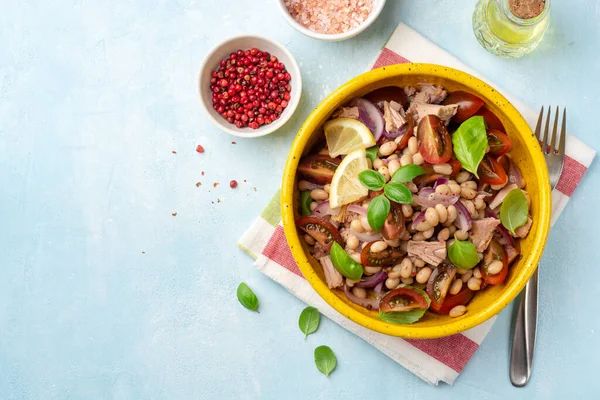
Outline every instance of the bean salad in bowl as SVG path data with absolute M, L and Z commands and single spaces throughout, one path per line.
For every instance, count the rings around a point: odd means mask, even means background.
M 310 152 L 301 159 L 298 167 L 299 217 L 295 222 L 311 254 L 322 266 L 327 287 L 342 291 L 348 300 L 370 311 L 378 311 L 379 320 L 394 324 L 410 324 L 420 320 L 428 312 L 457 317 L 467 313 L 471 299 L 490 285 L 500 285 L 505 281 L 512 264 L 520 257 L 520 240 L 527 236 L 532 226 L 531 201 L 521 171 L 511 157 L 511 142 L 500 119 L 475 94 L 458 90 L 449 92 L 442 86 L 429 83 L 402 87 L 388 86 L 354 99 L 336 110 L 323 126 L 325 140 L 312 145 Z

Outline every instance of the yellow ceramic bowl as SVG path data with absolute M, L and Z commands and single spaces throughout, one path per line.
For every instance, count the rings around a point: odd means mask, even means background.
M 377 69 L 358 76 L 340 87 L 324 100 L 309 116 L 296 137 L 287 160 L 283 177 L 282 196 L 282 215 L 285 232 L 291 251 L 303 274 L 312 286 L 326 302 L 347 318 L 365 327 L 386 334 L 408 338 L 433 338 L 455 334 L 480 324 L 497 314 L 518 295 L 536 268 L 545 244 L 549 228 L 551 209 L 551 200 L 548 175 L 544 160 L 538 144 L 530 128 L 520 114 L 502 95 L 482 81 L 466 73 L 442 66 L 427 64 L 403 64 Z M 305 243 L 297 231 L 294 222 L 298 215 L 297 167 L 301 157 L 309 153 L 312 145 L 323 136 L 321 125 L 329 118 L 333 111 L 353 98 L 382 87 L 393 85 L 402 86 L 426 83 L 441 85 L 450 92 L 460 90 L 471 92 L 483 99 L 487 107 L 497 115 L 503 123 L 512 142 L 511 155 L 521 169 L 532 201 L 531 211 L 534 222 L 528 237 L 521 242 L 522 258 L 511 266 L 507 279 L 503 284 L 489 287 L 477 293 L 468 306 L 468 312 L 461 317 L 455 318 L 428 313 L 419 321 L 411 325 L 394 325 L 379 320 L 377 312 L 367 310 L 348 301 L 341 290 L 332 290 L 327 287 L 321 266 L 309 253 Z

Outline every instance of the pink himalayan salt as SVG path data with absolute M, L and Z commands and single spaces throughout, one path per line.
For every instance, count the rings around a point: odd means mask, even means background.
M 373 0 L 285 0 L 285 4 L 290 14 L 298 23 L 311 30 L 319 33 L 332 34 L 344 33 L 357 27 L 363 23 L 371 12 L 373 8 Z

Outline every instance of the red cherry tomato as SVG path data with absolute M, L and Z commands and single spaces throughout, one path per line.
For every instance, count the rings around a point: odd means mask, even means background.
M 440 305 L 436 305 L 436 307 L 432 304 L 430 309 L 435 312 L 441 314 L 445 315 L 449 314 L 450 310 L 456 306 L 461 305 L 466 305 L 474 296 L 475 292 L 470 290 L 467 285 L 463 285 L 462 289 L 455 295 L 450 295 L 445 298 L 444 302 Z
M 303 158 L 299 165 L 298 170 L 304 179 L 314 183 L 323 185 L 331 183 L 334 174 L 341 161 L 337 159 L 334 159 L 325 155 L 316 155 Z
M 455 91 L 450 93 L 443 103 L 445 105 L 457 104 L 458 108 L 456 113 L 452 119 L 452 122 L 459 124 L 465 121 L 475 114 L 483 105 L 484 101 L 478 97 L 470 93 L 462 91 Z
M 394 240 L 400 238 L 404 234 L 406 230 L 404 222 L 404 218 L 401 210 L 401 206 L 396 203 L 392 202 L 391 210 L 388 216 L 385 221 L 381 232 L 384 238 L 388 240 Z
M 445 299 L 448 291 L 456 273 L 456 267 L 447 265 L 441 265 L 434 270 L 431 275 L 427 284 L 427 293 L 431 300 L 431 308 L 440 308 Z
M 500 119 L 485 106 L 483 106 L 475 115 L 479 116 L 483 116 L 486 124 L 487 128 L 492 129 L 498 130 L 502 132 L 506 132 L 506 131 Z
M 328 248 L 332 245 L 333 241 L 335 241 L 342 246 L 344 245 L 341 235 L 335 226 L 328 221 L 319 217 L 309 216 L 304 216 L 296 220 L 296 226 L 311 236 L 322 245 Z
M 447 162 L 452 156 L 452 141 L 445 125 L 441 119 L 434 115 L 427 115 L 421 119 L 418 125 L 417 132 L 417 136 L 419 151 L 425 161 L 431 164 L 438 164 Z
M 508 177 L 506 173 L 500 163 L 493 158 L 486 154 L 480 164 L 477 171 L 480 181 L 486 184 L 493 185 L 503 185 L 508 181 Z
M 452 167 L 452 172 L 450 176 L 451 178 L 455 179 L 462 167 L 462 165 L 459 161 L 454 158 L 451 158 L 448 162 Z
M 370 250 L 371 247 L 376 241 L 367 244 L 363 249 L 361 255 L 361 264 L 364 266 L 379 266 L 390 265 L 394 264 L 402 258 L 404 254 L 403 252 L 396 248 L 388 248 L 380 252 L 372 253 Z
M 397 147 L 398 150 L 402 150 L 407 147 L 409 140 L 414 134 L 414 119 L 412 115 L 413 114 L 407 114 L 407 122 L 408 126 L 407 127 L 406 132 L 402 137 Z
M 424 296 L 415 290 L 407 287 L 393 289 L 380 299 L 379 310 L 382 312 L 402 312 L 417 309 L 427 309 L 428 307 L 427 302 Z
M 483 265 L 480 269 L 483 280 L 489 284 L 494 285 L 501 283 L 506 279 L 508 271 L 508 259 L 507 254 L 503 246 L 494 239 L 492 239 L 489 246 L 484 255 Z M 502 261 L 503 267 L 500 273 L 493 275 L 489 275 L 486 268 L 495 260 Z
M 402 108 L 405 109 L 408 104 L 408 100 L 403 88 L 395 86 L 387 86 L 373 91 L 367 94 L 365 98 L 376 104 L 385 101 L 394 101 L 402 105 Z
M 510 140 L 506 134 L 494 129 L 488 129 L 487 132 L 488 144 L 490 148 L 489 153 L 495 155 L 493 156 L 499 157 L 509 152 L 511 145 Z

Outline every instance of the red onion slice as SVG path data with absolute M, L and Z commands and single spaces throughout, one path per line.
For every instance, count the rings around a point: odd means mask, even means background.
M 354 286 L 356 287 L 369 288 L 373 288 L 387 279 L 387 273 L 384 271 L 380 271 L 380 272 L 362 279 L 362 280 L 355 284 Z
M 471 229 L 472 223 L 472 219 L 469 212 L 463 204 L 458 200 L 454 205 L 457 211 L 457 218 L 455 222 L 460 229 L 465 232 Z
M 369 310 L 379 310 L 379 301 L 375 299 L 363 299 L 356 296 L 351 293 L 347 285 L 344 285 L 344 293 L 348 299 L 352 302 L 365 308 Z
M 353 230 L 350 230 L 351 234 L 352 234 L 357 237 L 359 241 L 364 242 L 371 242 L 379 240 L 383 238 L 382 234 L 381 233 L 373 234 L 375 235 L 370 235 L 366 233 L 359 233 Z
M 384 282 L 382 282 L 375 286 L 375 287 L 373 290 L 376 297 L 377 298 L 379 299 L 382 295 L 383 288 Z
M 362 98 L 355 98 L 350 102 L 349 106 L 356 106 L 359 111 L 359 119 L 372 133 L 376 141 L 380 139 L 384 132 L 384 128 L 385 124 L 383 115 L 379 109 L 371 102 Z
M 424 221 L 425 221 L 425 211 L 421 211 L 421 213 L 413 220 L 412 224 L 412 228 L 415 229 L 416 229 L 417 226 Z
M 340 209 L 332 209 L 330 206 L 329 201 L 325 201 L 319 205 L 315 208 L 312 213 L 313 215 L 322 217 L 327 215 L 331 215 L 335 216 L 339 214 L 340 213 Z
M 436 193 L 433 188 L 424 188 L 419 191 L 419 195 L 415 197 L 415 202 L 423 207 L 434 207 L 438 204 L 441 204 L 447 207 L 458 202 L 459 196 L 455 194 L 444 195 Z
M 446 178 L 440 178 L 436 180 L 433 186 L 434 189 L 438 186 L 442 184 L 446 184 L 450 181 Z
M 522 189 L 525 185 L 520 168 L 509 158 L 507 157 L 509 161 L 509 168 L 507 172 L 508 174 L 508 182 L 514 184 L 516 184 L 519 189 Z
M 367 209 L 364 208 L 364 207 L 356 205 L 350 205 L 347 207 L 347 211 L 353 212 L 362 215 L 367 215 Z

